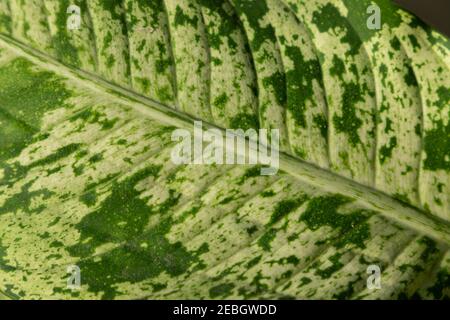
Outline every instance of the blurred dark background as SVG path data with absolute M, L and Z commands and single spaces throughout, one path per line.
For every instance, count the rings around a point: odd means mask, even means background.
M 450 37 L 450 0 L 394 0 L 398 5 L 420 17 L 423 21 Z

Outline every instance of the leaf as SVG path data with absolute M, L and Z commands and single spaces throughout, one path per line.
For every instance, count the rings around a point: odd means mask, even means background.
M 30 1 L 4 0 L 0 2 L 0 282 L 0 297 L 23 299 L 69 298 L 80 299 L 180 299 L 285 298 L 308 299 L 441 299 L 449 297 L 450 233 L 449 39 L 428 28 L 417 19 L 384 0 L 291 0 L 217 1 L 213 0 L 103 1 L 73 1 L 81 10 L 82 24 L 80 30 L 68 30 L 66 25 L 68 1 Z M 175 165 L 171 160 L 174 129 L 193 130 L 193 119 L 202 119 L 206 128 L 278 128 L 281 133 L 280 171 L 275 176 L 262 176 L 258 165 Z M 366 9 L 374 2 L 381 8 L 382 30 L 368 30 Z M 381 290 L 367 289 L 368 267 L 373 264 L 381 268 Z M 67 287 L 67 267 L 74 265 L 81 269 L 81 289 L 74 290 Z

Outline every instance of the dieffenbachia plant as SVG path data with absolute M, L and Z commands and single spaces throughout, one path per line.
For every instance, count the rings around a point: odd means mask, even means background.
M 7 298 L 150 298 L 333 298 L 342 299 L 449 298 L 450 286 L 450 40 L 427 27 L 415 17 L 393 6 L 389 0 L 91 0 L 0 0 L 0 296 Z M 217 128 L 271 128 L 280 130 L 280 171 L 274 176 L 261 176 L 258 165 L 175 165 L 171 160 L 171 133 L 178 128 L 192 129 L 193 118 Z M 382 271 L 381 289 L 367 288 L 367 267 L 375 265 Z M 78 266 L 83 284 L 77 291 L 67 286 L 67 266 Z M 380 8 L 381 28 L 368 28 L 368 7 Z M 70 5 L 77 5 L 80 25 L 69 29 Z

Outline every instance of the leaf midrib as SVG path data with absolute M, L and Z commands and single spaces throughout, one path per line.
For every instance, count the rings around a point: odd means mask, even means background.
M 285 153 L 280 150 L 280 169 L 301 180 L 331 192 L 338 192 L 348 196 L 356 198 L 358 202 L 375 211 L 380 213 L 387 218 L 409 228 L 420 232 L 438 241 L 445 243 L 450 246 L 450 222 L 448 222 L 389 196 L 380 190 L 364 185 Z M 164 123 L 177 126 L 182 128 L 191 129 L 193 121 L 201 120 L 205 129 L 215 128 L 224 131 L 224 129 L 204 120 L 198 119 L 150 98 L 141 95 L 131 90 L 121 87 L 87 71 L 76 69 L 63 64 L 52 57 L 4 35 L 0 34 L 0 45 L 4 46 L 21 56 L 25 57 L 35 64 L 72 80 L 89 90 L 96 91 L 120 102 L 145 116 Z

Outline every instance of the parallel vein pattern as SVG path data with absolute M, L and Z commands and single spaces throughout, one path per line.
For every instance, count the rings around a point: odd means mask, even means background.
M 446 241 L 390 218 L 382 205 L 369 207 L 366 194 L 352 195 L 344 187 L 331 191 L 310 179 L 282 171 L 277 176 L 261 176 L 259 166 L 175 166 L 170 160 L 172 131 L 177 128 L 192 129 L 192 123 L 169 121 L 141 110 L 146 107 L 17 48 L 14 39 L 76 69 L 81 69 L 177 110 L 224 128 L 275 128 L 281 131 L 281 148 L 284 152 L 384 192 L 444 220 L 450 221 L 450 42 L 386 0 L 232 0 L 78 1 L 0 0 L 0 216 L 0 294 L 12 298 L 214 298 L 326 298 L 339 299 L 450 298 L 450 255 Z M 382 8 L 382 30 L 368 30 L 366 24 L 366 8 L 374 2 Z M 368 291 L 366 268 L 374 263 L 383 269 L 383 289 Z M 82 271 L 83 290 L 74 291 L 67 288 L 67 265 L 77 264 Z M 81 29 L 67 30 L 67 7 L 73 3 L 81 7 Z
M 183 112 L 225 128 L 275 128 L 280 130 L 281 150 L 366 185 L 374 187 L 399 199 L 447 220 L 450 216 L 450 154 L 448 126 L 450 110 L 449 39 L 431 30 L 417 19 L 395 7 L 387 0 L 366 1 L 348 0 L 273 0 L 241 1 L 192 0 L 124 1 L 120 0 L 92 1 L 78 0 L 73 3 L 81 7 L 82 27 L 78 30 L 66 30 L 68 1 L 22 1 L 1 0 L 0 31 L 61 60 L 66 64 L 99 74 L 106 79 Z M 382 30 L 368 30 L 366 9 L 374 3 L 382 9 Z
M 82 26 L 80 30 L 66 30 L 68 1 L 22 1 L 2 0 L 1 7 L 0 31 L 49 54 L 72 66 L 99 74 L 106 79 L 164 104 L 225 128 L 277 128 L 281 134 L 281 150 L 364 184 L 381 190 L 399 199 L 447 220 L 450 216 L 450 152 L 448 130 L 450 97 L 449 68 L 449 40 L 428 28 L 415 18 L 396 8 L 387 0 L 366 1 L 348 0 L 283 0 L 237 1 L 193 0 L 124 1 L 120 0 L 92 1 L 80 0 L 73 2 L 81 8 Z M 366 9 L 374 3 L 382 9 L 382 30 L 368 30 Z

